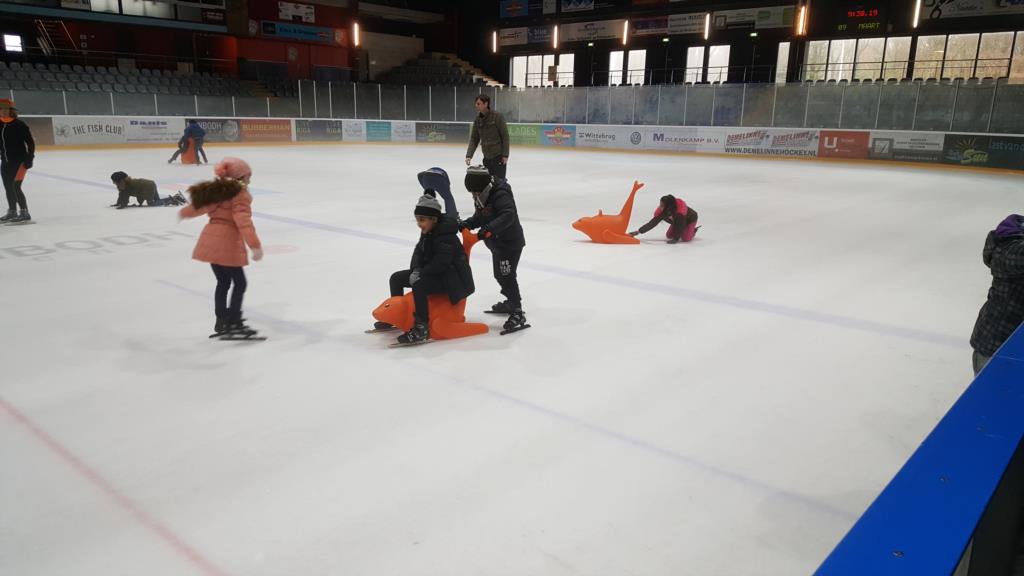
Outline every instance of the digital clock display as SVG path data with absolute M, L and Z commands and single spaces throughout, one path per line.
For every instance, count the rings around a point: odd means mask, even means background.
M 880 17 L 880 10 L 877 8 L 871 8 L 869 9 L 865 9 L 847 10 L 847 18 L 852 19 L 875 18 Z
M 868 2 L 855 1 L 842 3 L 838 6 L 834 16 L 835 20 L 834 29 L 839 32 L 877 32 L 883 30 L 884 18 L 884 8 L 877 2 Z

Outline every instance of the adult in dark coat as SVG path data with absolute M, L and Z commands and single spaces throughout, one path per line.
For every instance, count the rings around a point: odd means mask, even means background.
M 419 200 L 414 211 L 421 234 L 411 260 L 409 269 L 396 272 L 390 277 L 391 296 L 402 296 L 406 287 L 411 287 L 415 304 L 415 324 L 411 330 L 399 337 L 399 342 L 408 343 L 420 341 L 429 337 L 429 296 L 433 294 L 446 294 L 453 305 L 471 295 L 476 290 L 467 256 L 458 235 L 459 228 L 456 220 L 442 214 L 440 203 L 433 194 L 425 193 Z
M 971 338 L 975 375 L 987 364 L 991 357 L 1024 321 L 1024 216 L 1014 214 L 1007 217 L 993 230 L 988 233 L 983 251 L 983 263 L 990 268 L 993 279 L 986 302 L 981 309 Z
M 6 194 L 8 209 L 6 215 L 0 217 L 0 222 L 27 222 L 31 220 L 27 207 L 27 202 L 22 186 L 26 171 L 34 166 L 35 143 L 28 125 L 18 119 L 15 103 L 9 99 L 0 99 L 0 174 Z M 17 212 L 19 206 L 21 211 Z

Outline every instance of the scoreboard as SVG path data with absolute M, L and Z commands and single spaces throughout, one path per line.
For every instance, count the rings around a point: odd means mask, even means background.
M 871 2 L 855 1 L 839 2 L 834 17 L 834 30 L 838 32 L 860 33 L 885 32 L 886 2 L 880 1 Z

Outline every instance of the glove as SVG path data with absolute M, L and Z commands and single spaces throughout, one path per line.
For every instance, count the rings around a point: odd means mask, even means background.
M 420 280 L 420 269 L 414 269 L 410 274 L 410 285 L 413 286 Z
M 629 232 L 629 235 L 632 237 L 637 237 L 635 236 L 639 235 L 639 231 L 631 231 L 633 232 Z
M 25 169 L 31 169 L 33 166 L 33 160 L 34 159 L 30 158 L 23 162 Z
M 491 238 L 493 235 L 491 232 L 485 229 L 481 229 L 478 233 L 478 238 L 483 239 Z
M 253 248 L 252 251 L 252 257 L 254 261 L 258 261 L 262 260 L 263 256 L 263 252 L 262 248 Z
M 469 229 L 470 229 L 466 221 L 460 220 L 458 222 L 458 230 Z

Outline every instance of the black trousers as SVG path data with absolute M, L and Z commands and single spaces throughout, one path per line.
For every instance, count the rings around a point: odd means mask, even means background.
M 492 249 L 492 260 L 494 276 L 501 288 L 501 292 L 506 298 L 513 309 L 520 309 L 522 300 L 517 277 L 517 270 L 523 247 L 512 249 Z
M 502 162 L 502 157 L 489 158 L 484 158 L 483 163 L 488 170 L 491 176 L 497 178 L 506 179 L 507 165 Z
M 195 147 L 197 159 L 201 156 L 204 163 L 209 163 L 203 147 L 203 141 L 198 139 L 195 143 Z
M 170 198 L 160 198 L 159 194 L 157 193 L 152 201 L 146 201 L 146 204 L 151 207 L 156 206 L 165 206 L 174 205 Z M 126 192 L 119 192 L 117 203 L 117 206 L 126 207 L 128 206 L 131 196 Z M 144 203 L 140 200 L 137 200 L 140 206 Z
M 410 281 L 412 270 L 403 270 L 393 273 L 390 279 L 390 288 L 391 296 L 403 296 L 405 288 L 411 287 L 416 310 L 414 314 L 416 321 L 425 323 L 429 322 L 429 296 L 433 294 L 448 294 L 440 279 L 422 278 L 413 286 Z
M 215 313 L 218 318 L 224 318 L 230 322 L 237 322 L 241 320 L 242 314 L 241 310 L 243 297 L 247 287 L 246 278 L 243 267 L 232 267 L 210 264 L 217 279 L 217 285 L 215 291 Z M 234 287 L 231 291 L 230 306 L 228 302 L 228 293 L 233 283 Z
M 21 208 L 22 211 L 27 211 L 27 201 L 21 187 L 23 183 L 15 180 L 16 176 L 22 165 L 20 162 L 16 163 L 12 162 L 2 162 L 0 165 L 0 173 L 5 191 L 9 210 L 15 210 L 16 206 Z

